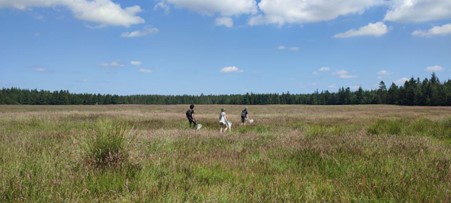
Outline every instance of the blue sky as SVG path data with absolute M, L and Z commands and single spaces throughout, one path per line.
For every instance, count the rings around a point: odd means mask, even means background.
M 433 71 L 443 80 L 451 79 L 451 0 L 271 0 L 55 0 L 0 0 L 0 87 L 16 87 L 29 89 L 64 90 L 79 93 L 104 93 L 125 95 L 136 94 L 240 94 L 248 92 L 261 93 L 311 93 L 317 89 L 335 91 L 340 87 L 375 89 L 382 79 L 388 85 L 394 82 L 400 84 L 412 76 L 423 78 L 429 77 Z

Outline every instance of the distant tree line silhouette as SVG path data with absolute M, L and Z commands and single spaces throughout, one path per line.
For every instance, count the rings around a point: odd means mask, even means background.
M 430 79 L 426 78 L 422 81 L 412 78 L 399 86 L 393 82 L 388 89 L 383 81 L 380 82 L 378 89 L 372 90 L 364 90 L 360 87 L 357 91 L 353 91 L 348 87 L 346 88 L 342 87 L 336 92 L 323 91 L 310 94 L 290 94 L 289 92 L 280 94 L 255 94 L 251 93 L 243 94 L 221 95 L 137 95 L 124 96 L 105 94 L 81 94 L 71 93 L 66 90 L 55 91 L 37 90 L 29 90 L 17 88 L 4 88 L 0 90 L 0 104 L 48 105 L 78 105 L 111 104 L 187 104 L 191 103 L 200 104 L 247 104 L 251 105 L 280 104 L 302 104 L 325 105 L 375 104 L 415 105 L 424 106 L 451 106 L 451 80 L 441 83 L 435 74 L 433 73 Z

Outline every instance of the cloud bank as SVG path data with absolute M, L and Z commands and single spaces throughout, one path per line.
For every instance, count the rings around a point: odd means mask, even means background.
M 0 0 L 0 8 L 13 8 L 23 10 L 35 7 L 51 7 L 60 6 L 68 8 L 73 14 L 78 19 L 102 25 L 107 26 L 121 26 L 128 27 L 137 24 L 141 24 L 145 22 L 143 18 L 136 15 L 142 11 L 141 7 L 136 5 L 128 7 L 122 8 L 119 4 L 115 3 L 110 0 Z

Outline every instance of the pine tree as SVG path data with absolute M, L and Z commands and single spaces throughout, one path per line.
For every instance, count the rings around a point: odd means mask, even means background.
M 377 103 L 380 104 L 384 104 L 386 103 L 387 91 L 385 83 L 382 80 L 379 84 L 379 87 L 377 91 Z

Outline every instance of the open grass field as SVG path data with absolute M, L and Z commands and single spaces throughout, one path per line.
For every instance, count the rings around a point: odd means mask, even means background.
M 205 127 L 198 131 L 188 129 L 185 114 L 188 105 L 113 105 L 109 106 L 0 106 L 0 202 L 91 202 L 95 201 L 122 202 L 287 202 L 321 201 L 451 202 L 451 107 L 349 106 L 248 106 L 251 118 L 255 119 L 255 125 L 239 127 L 239 116 L 243 106 L 198 105 L 195 109 L 197 120 Z M 218 114 L 223 106 L 234 126 L 231 133 L 219 134 Z

